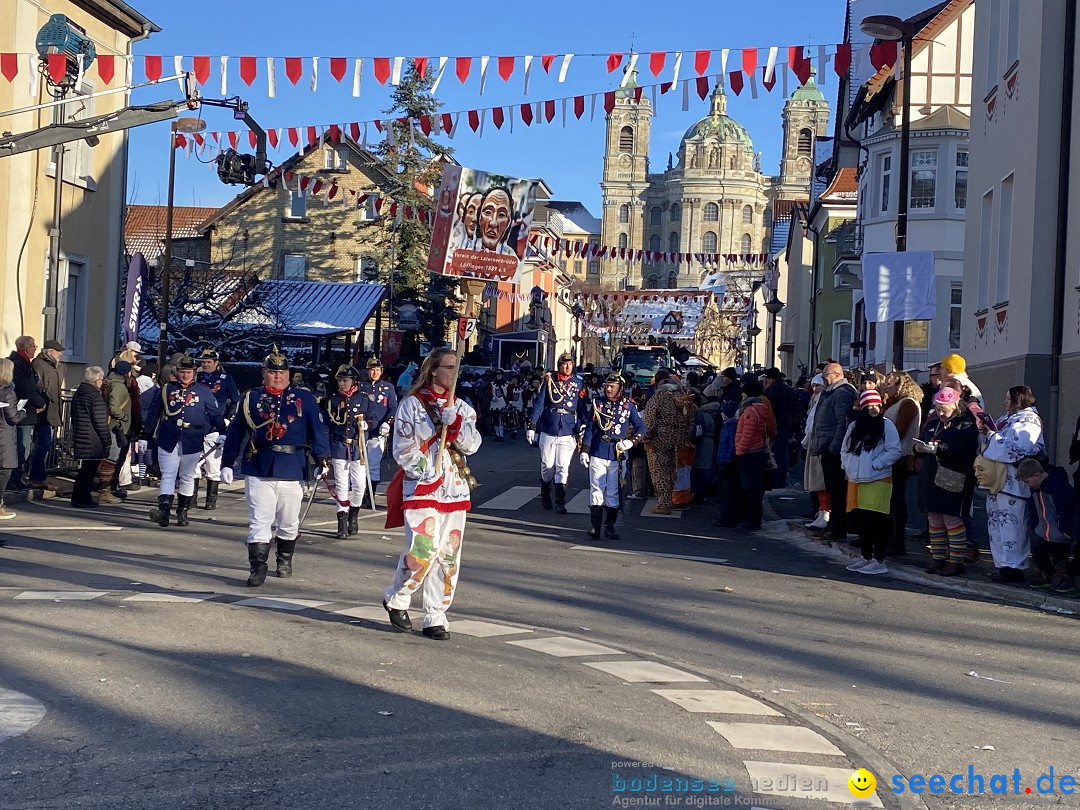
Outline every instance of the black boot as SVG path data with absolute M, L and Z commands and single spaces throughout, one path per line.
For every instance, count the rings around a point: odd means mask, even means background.
M 276 563 L 277 565 L 276 574 L 278 578 L 289 578 L 292 574 L 292 559 L 297 539 L 285 540 L 277 538 Z
M 251 587 L 257 587 L 262 585 L 266 578 L 268 570 L 267 562 L 269 557 L 270 543 L 247 543 L 250 574 L 246 584 Z
M 220 482 L 207 480 L 207 490 L 204 509 L 209 510 L 213 510 L 217 508 L 218 492 Z
M 161 527 L 164 528 L 169 526 L 171 509 L 173 504 L 173 495 L 159 495 L 157 507 L 150 510 L 150 519 L 155 522 Z
M 336 539 L 346 539 L 348 536 L 348 513 L 343 511 L 339 511 L 336 513 L 337 519 L 337 524 Z
M 588 537 L 592 539 L 599 539 L 601 533 L 601 529 L 603 513 L 603 506 L 590 506 L 591 529 L 587 532 Z
M 556 514 L 564 515 L 568 513 L 565 506 L 565 484 L 555 483 L 553 486 L 553 507 Z
M 360 511 L 360 507 L 350 506 L 347 515 L 347 527 L 349 536 L 354 536 L 358 534 L 358 516 Z
M 605 529 L 604 533 L 605 539 L 614 541 L 619 539 L 614 527 L 618 516 L 619 511 L 618 507 L 605 506 L 604 508 L 605 514 L 605 519 L 604 523 Z
M 189 508 L 195 497 L 194 495 L 190 496 L 185 496 L 178 493 L 177 498 L 176 525 L 182 527 L 189 525 L 188 514 Z
M 551 510 L 553 507 L 551 489 L 552 491 L 552 486 L 551 482 L 547 482 L 541 481 L 541 490 L 540 494 L 542 507 L 546 510 Z
M 194 483 L 194 487 L 192 495 L 188 503 L 188 508 L 193 506 L 198 507 L 198 500 L 199 492 L 202 481 L 202 479 L 197 478 Z M 179 512 L 179 505 L 178 510 Z

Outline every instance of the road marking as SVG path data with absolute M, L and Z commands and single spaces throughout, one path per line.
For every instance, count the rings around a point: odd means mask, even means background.
M 756 723 L 705 721 L 722 736 L 733 748 L 844 756 L 844 752 L 821 735 L 809 728 L 797 726 Z
M 383 622 L 389 620 L 386 611 L 380 606 L 356 606 L 339 610 L 333 611 L 335 614 L 348 616 L 356 618 Z
M 122 531 L 123 527 L 119 526 L 103 525 L 64 525 L 62 526 L 29 526 L 25 527 L 17 526 L 5 526 L 3 530 L 7 533 L 20 532 L 30 532 L 39 533 L 43 531 L 94 531 L 115 532 Z
M 694 561 L 706 562 L 718 564 L 728 564 L 727 559 L 687 555 L 672 554 L 659 552 L 633 551 L 590 546 L 571 546 L 570 551 L 586 551 L 639 556 L 646 556 Z
M 706 682 L 704 678 L 681 671 L 668 665 L 649 661 L 612 661 L 608 662 L 585 662 L 585 665 L 608 673 L 629 682 Z
M 783 717 L 781 713 L 754 699 L 737 692 L 725 690 L 683 689 L 653 689 L 651 691 L 693 713 L 713 713 L 770 716 Z
M 682 515 L 681 512 L 673 509 L 671 514 L 665 515 L 654 514 L 651 510 L 659 504 L 657 498 L 650 498 L 645 501 L 642 509 L 640 513 L 641 517 L 651 518 L 672 519 L 680 519 Z
M 145 602 L 190 603 L 196 603 L 206 601 L 215 597 L 215 593 L 191 593 L 185 594 L 175 593 L 150 592 L 146 593 L 139 593 L 126 598 L 122 601 Z
M 12 738 L 25 733 L 38 724 L 45 717 L 46 709 L 42 702 L 22 693 L 12 690 L 0 688 L 0 741 Z
M 530 629 L 517 628 L 481 621 L 464 619 L 452 621 L 452 632 L 483 638 L 503 635 L 533 633 L 534 631 Z
M 15 596 L 14 599 L 19 600 L 47 600 L 70 601 L 85 601 L 95 599 L 108 594 L 110 592 L 80 591 L 82 592 L 60 591 L 26 591 Z
M 590 514 L 589 503 L 590 494 L 588 490 L 581 490 L 565 505 L 569 514 Z
M 858 802 L 860 806 L 884 807 L 876 794 L 866 799 L 856 799 L 847 787 L 847 781 L 851 774 L 851 769 L 846 769 L 773 762 L 744 761 L 754 794 L 788 798 L 816 799 L 852 805 Z
M 664 531 L 656 529 L 641 529 L 641 531 L 664 536 L 668 536 L 689 539 L 694 539 L 712 542 L 722 541 L 728 538 L 721 538 L 715 535 L 711 536 L 688 534 L 680 532 L 676 532 Z
M 234 605 L 294 611 L 321 607 L 331 602 L 305 599 L 287 598 L 254 597 L 233 603 Z
M 545 653 L 557 657 L 569 657 L 591 655 L 625 655 L 621 651 L 590 642 L 567 637 L 556 636 L 547 638 L 518 640 L 505 642 L 508 644 L 522 647 Z
M 541 488 L 533 486 L 514 486 L 482 504 L 477 508 L 486 509 L 512 511 L 518 510 L 526 504 L 538 497 Z

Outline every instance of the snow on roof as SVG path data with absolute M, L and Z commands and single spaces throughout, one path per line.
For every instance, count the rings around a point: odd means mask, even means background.
M 362 329 L 386 291 L 385 286 L 376 284 L 267 280 L 259 283 L 249 295 L 258 297 L 263 306 L 276 314 L 274 320 L 282 324 L 282 333 L 300 336 L 318 336 L 335 335 Z M 249 312 L 232 321 L 232 325 L 269 325 L 269 316 Z
M 602 225 L 600 219 L 592 215 L 580 201 L 557 201 L 547 200 L 542 204 L 562 220 L 564 232 L 569 233 L 594 234 L 600 234 Z

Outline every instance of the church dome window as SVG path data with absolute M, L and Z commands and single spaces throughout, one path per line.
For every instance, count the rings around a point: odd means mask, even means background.
M 620 131 L 619 140 L 619 151 L 625 153 L 634 153 L 634 131 L 632 127 L 628 126 L 624 126 Z
M 752 238 L 750 234 L 745 234 L 741 237 L 740 244 L 740 252 L 744 254 L 749 254 L 752 249 Z
M 703 213 L 703 220 L 707 222 L 715 222 L 719 220 L 719 207 L 716 203 L 710 202 L 704 206 Z
M 749 205 L 745 205 L 742 210 L 742 220 L 743 224 L 753 224 L 753 208 Z
M 718 243 L 717 234 L 711 231 L 708 231 L 703 234 L 701 243 L 702 247 L 702 252 L 707 253 L 716 253 Z

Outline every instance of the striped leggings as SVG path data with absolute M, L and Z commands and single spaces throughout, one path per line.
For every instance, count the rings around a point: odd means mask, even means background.
M 931 553 L 934 560 L 947 560 L 951 562 L 962 563 L 967 545 L 967 533 L 962 517 L 929 512 L 928 517 Z

